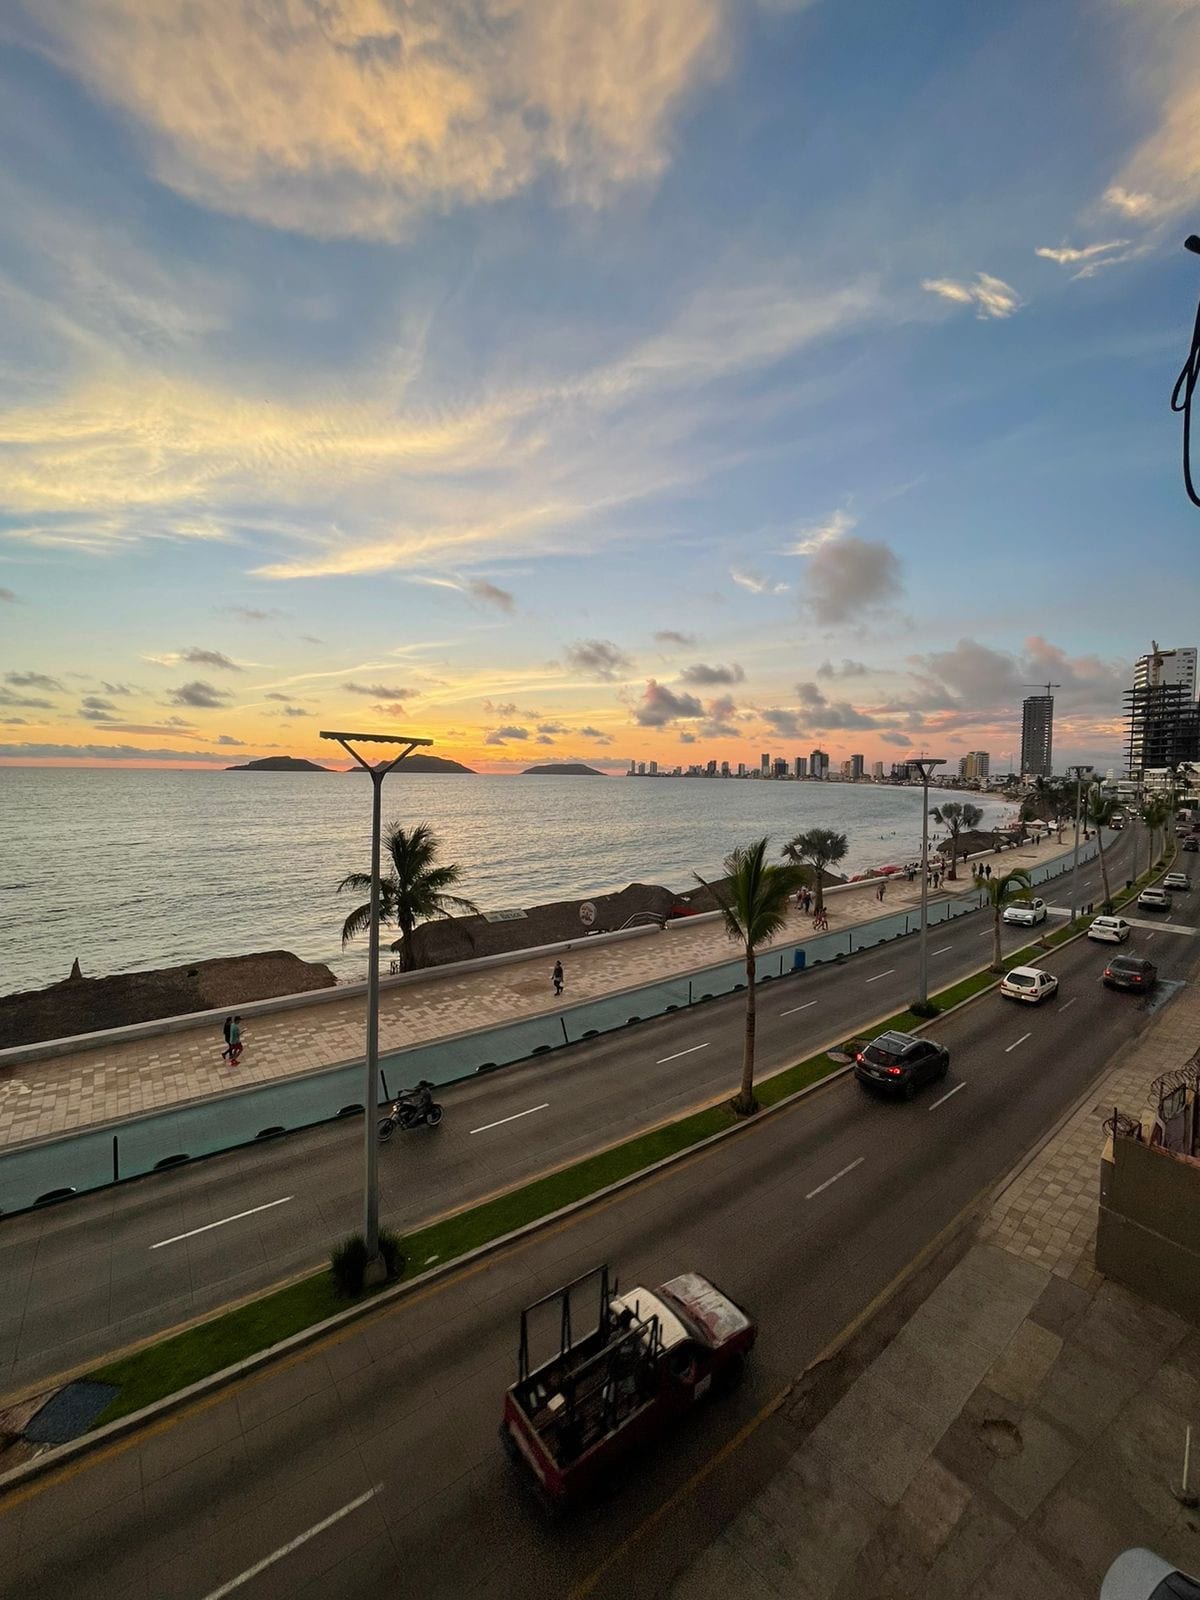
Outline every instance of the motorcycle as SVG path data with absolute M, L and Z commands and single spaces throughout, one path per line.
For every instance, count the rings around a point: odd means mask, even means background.
M 433 1100 L 431 1092 L 433 1085 L 426 1080 L 421 1080 L 414 1089 L 403 1091 L 393 1102 L 388 1117 L 379 1123 L 378 1134 L 381 1143 L 388 1142 L 395 1130 L 405 1131 L 422 1124 L 435 1128 L 442 1121 L 443 1109 L 441 1104 Z

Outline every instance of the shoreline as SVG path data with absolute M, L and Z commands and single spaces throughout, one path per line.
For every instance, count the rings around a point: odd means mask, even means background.
M 520 910 L 518 921 L 542 920 L 548 907 L 619 896 L 638 883 L 680 899 L 695 895 L 694 863 L 709 881 L 721 877 L 723 855 L 730 845 L 765 832 L 776 847 L 802 826 L 830 826 L 848 835 L 849 851 L 839 871 L 848 879 L 860 878 L 889 863 L 902 867 L 920 851 L 920 790 L 904 801 L 892 798 L 904 785 L 816 784 L 802 792 L 777 783 L 765 785 L 767 804 L 743 806 L 726 783 L 711 800 L 733 809 L 731 815 L 709 814 L 710 790 L 700 808 L 688 804 L 617 806 L 611 827 L 590 805 L 579 818 L 559 803 L 568 790 L 550 784 L 559 801 L 546 808 L 540 798 L 524 823 L 545 832 L 549 848 L 543 861 L 519 836 L 510 849 L 502 832 L 506 807 L 497 812 L 496 790 L 483 806 L 464 798 L 476 785 L 456 789 L 464 805 L 446 812 L 441 859 L 464 864 L 463 889 L 490 916 Z M 253 866 L 246 876 L 244 897 L 229 892 L 230 877 L 209 867 L 220 857 L 199 838 L 183 840 L 183 867 L 167 885 L 162 912 L 143 927 L 128 912 L 142 900 L 135 887 L 140 856 L 127 850 L 107 855 L 104 892 L 86 920 L 66 910 L 60 882 L 45 877 L 12 883 L 14 914 L 24 915 L 35 935 L 12 971 L 7 995 L 42 992 L 64 979 L 76 954 L 86 973 L 125 978 L 213 960 L 231 960 L 273 947 L 310 964 L 327 966 L 340 985 L 363 980 L 366 972 L 366 938 L 342 949 L 338 936 L 348 903 L 332 891 L 346 867 L 361 863 L 361 807 L 337 805 L 328 815 L 323 802 L 302 806 L 304 830 L 294 864 Z M 231 863 L 262 835 L 262 814 L 256 804 L 250 814 L 229 819 Z M 400 819 L 420 819 L 432 802 L 426 775 L 414 775 L 412 797 L 392 796 Z M 1002 797 L 983 797 L 989 822 L 1002 823 L 1014 810 Z M 316 789 L 293 782 L 295 774 L 274 774 L 288 794 Z M 931 804 L 963 792 L 930 788 Z M 808 802 L 823 794 L 828 815 Z M 556 833 L 554 818 L 560 810 L 565 824 Z M 121 795 L 131 786 L 118 779 Z

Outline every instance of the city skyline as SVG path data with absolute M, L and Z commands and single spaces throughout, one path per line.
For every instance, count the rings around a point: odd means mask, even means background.
M 1126 742 L 1124 697 L 1151 635 L 1185 648 L 1195 638 L 1189 569 L 1196 525 L 1179 480 L 1177 420 L 1167 406 L 1198 292 L 1195 260 L 1179 249 L 1200 197 L 1200 135 L 1186 100 L 1200 56 L 1200 12 L 1159 0 L 974 9 L 934 0 L 918 19 L 877 11 L 866 72 L 860 21 L 825 0 L 512 1 L 499 16 L 481 1 L 222 7 L 218 0 L 117 1 L 84 10 L 17 0 L 0 31 L 2 460 L 0 479 L 0 763 L 219 767 L 279 753 L 328 762 L 319 729 L 351 725 L 432 737 L 432 753 L 490 772 L 576 759 L 619 772 L 631 755 L 687 767 L 699 747 L 722 762 L 781 741 L 887 764 L 925 748 L 1012 764 L 1029 684 L 1054 683 L 1054 765 L 1120 766 Z

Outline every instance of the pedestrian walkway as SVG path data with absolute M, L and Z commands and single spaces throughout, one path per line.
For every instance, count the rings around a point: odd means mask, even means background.
M 315 1003 L 244 1019 L 245 1052 L 236 1070 L 221 1060 L 221 1026 L 214 1024 L 0 1068 L 0 1147 L 296 1074 L 361 1057 L 364 1046 L 364 1000 L 356 997 Z M 515 1020 L 727 962 L 736 953 L 718 922 L 684 924 L 627 941 L 579 946 L 564 956 L 566 990 L 562 1003 L 555 1000 L 551 978 L 554 957 L 542 956 L 474 972 L 434 971 L 416 981 L 389 987 L 385 978 L 380 1003 L 380 1048 L 383 1053 Z M 884 903 L 878 902 L 874 880 L 826 899 L 831 932 L 920 905 L 920 883 L 890 877 Z M 1029 867 L 1061 854 L 1064 848 L 1052 834 L 1049 840 L 987 858 L 1006 870 Z M 776 944 L 796 943 L 812 933 L 812 919 L 793 911 Z M 958 882 L 942 886 L 933 899 L 974 891 L 970 865 L 960 862 Z
M 1188 1572 L 1200 1573 L 1200 1514 L 1177 1501 L 1186 1424 L 1200 1437 L 1200 1320 L 1191 1325 L 1103 1278 L 1093 1268 L 1103 1116 L 1114 1106 L 1140 1116 L 1154 1077 L 1191 1057 L 1200 1025 L 1200 988 L 1184 988 L 1100 1087 L 995 1202 L 966 1253 L 865 1371 L 823 1416 L 782 1470 L 676 1582 L 673 1600 L 864 1600 L 1030 1600 L 1095 1600 L 1103 1574 L 1116 1555 L 1131 1545 L 1147 1545 Z

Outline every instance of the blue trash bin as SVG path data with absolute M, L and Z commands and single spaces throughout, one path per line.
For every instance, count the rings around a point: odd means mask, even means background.
M 805 970 L 806 964 L 806 953 L 803 949 L 799 949 L 793 952 L 793 964 L 792 968 L 793 972 L 801 971 Z

